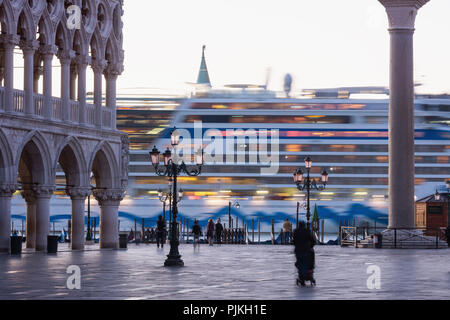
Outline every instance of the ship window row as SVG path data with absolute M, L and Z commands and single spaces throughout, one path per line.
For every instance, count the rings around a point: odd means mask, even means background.
M 325 124 L 342 124 L 351 122 L 351 116 L 334 116 L 316 115 L 294 116 L 281 116 L 273 115 L 267 116 L 247 115 L 243 116 L 237 115 L 190 115 L 186 117 L 185 122 L 192 123 L 196 121 L 200 121 L 204 123 L 268 123 L 291 124 L 317 124 L 321 123 Z
M 252 103 L 247 102 L 243 103 L 236 102 L 234 103 L 226 103 L 222 104 L 212 103 L 193 103 L 191 107 L 193 109 L 234 109 L 238 110 L 243 109 L 263 109 L 270 110 L 268 109 L 283 110 L 360 110 L 365 108 L 367 104 L 361 104 L 353 103 L 349 104 L 337 103 L 303 103 L 299 104 L 287 103 L 262 103 L 258 102 Z
M 388 163 L 388 156 L 354 155 L 313 155 L 312 160 L 316 163 L 367 163 L 368 167 L 372 163 Z M 415 156 L 415 163 L 444 164 L 450 163 L 450 156 Z M 280 155 L 278 159 L 280 163 L 284 163 L 288 162 L 295 163 L 303 163 L 305 156 L 303 155 Z M 150 164 L 150 158 L 148 154 L 136 154 L 130 153 L 130 162 L 148 162 L 148 167 Z M 243 162 L 250 163 L 252 159 L 247 153 Z M 222 156 L 225 163 L 226 161 L 226 156 Z M 219 162 L 216 166 L 222 166 Z M 236 155 L 233 160 L 237 160 Z M 234 169 L 236 166 L 232 166 Z

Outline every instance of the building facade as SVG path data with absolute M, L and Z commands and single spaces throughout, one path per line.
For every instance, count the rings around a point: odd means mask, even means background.
M 70 196 L 72 205 L 71 249 L 84 249 L 84 206 L 86 197 L 92 193 L 101 207 L 100 248 L 115 248 L 118 244 L 118 208 L 127 184 L 128 166 L 128 137 L 116 129 L 116 80 L 123 70 L 122 27 L 122 0 L 76 0 L 72 1 L 56 0 L 40 0 L 18 1 L 0 0 L 1 33 L 0 38 L 0 244 L 0 250 L 5 251 L 9 249 L 11 226 L 10 218 L 11 196 L 19 191 L 27 203 L 26 222 L 26 245 L 39 251 L 47 249 L 47 236 L 49 232 L 49 207 L 50 199 L 57 188 L 63 189 Z M 86 103 L 86 70 L 92 67 L 94 78 L 94 104 Z M 24 84 L 22 90 L 14 89 L 14 76 L 23 71 Z M 23 54 L 24 69 L 14 67 L 14 54 L 17 50 Z M 60 79 L 52 79 L 52 63 L 55 59 L 60 65 Z M 52 92 L 52 81 L 61 81 L 61 93 Z M 64 171 L 65 178 L 56 180 L 56 172 Z M 106 99 L 102 95 L 103 76 L 106 84 Z

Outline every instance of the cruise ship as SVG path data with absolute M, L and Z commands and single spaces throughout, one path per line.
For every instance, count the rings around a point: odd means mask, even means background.
M 157 194 L 159 189 L 168 190 L 167 177 L 156 176 L 148 152 L 155 146 L 162 152 L 170 145 L 170 131 L 174 127 L 202 140 L 192 140 L 194 145 L 201 145 L 207 152 L 211 151 L 212 135 L 223 139 L 222 151 L 216 148 L 215 153 L 223 154 L 222 160 L 206 161 L 201 174 L 196 177 L 181 176 L 178 181 L 185 194 L 179 205 L 180 216 L 192 220 L 197 217 L 203 225 L 210 218 L 222 217 L 227 224 L 229 203 L 239 203 L 239 208 L 232 206 L 231 215 L 241 223 L 243 218 L 251 226 L 251 221 L 260 221 L 263 229 L 271 228 L 272 218 L 278 231 L 285 218 L 295 221 L 298 207 L 300 219 L 305 219 L 305 193 L 296 189 L 292 176 L 295 169 L 304 167 L 304 159 L 307 155 L 313 160 L 311 175 L 318 180 L 323 169 L 329 172 L 329 182 L 324 190 L 311 192 L 311 206 L 317 205 L 320 219 L 325 219 L 325 230 L 334 231 L 339 222 L 376 223 L 380 226 L 387 224 L 388 174 L 388 89 L 381 87 L 350 87 L 304 90 L 298 93 L 269 91 L 266 86 L 232 85 L 217 89 L 211 87 L 205 59 L 203 54 L 195 91 L 187 95 L 138 93 L 118 96 L 117 127 L 130 135 L 129 183 L 126 197 L 120 206 L 121 225 L 127 228 L 143 218 L 151 224 L 162 211 L 162 205 Z M 418 198 L 433 193 L 437 186 L 450 177 L 450 96 L 415 95 L 415 174 L 416 194 Z M 262 132 L 268 132 L 268 155 L 272 153 L 272 169 L 267 161 L 261 161 L 261 155 L 258 151 Z M 52 203 L 56 215 L 70 214 L 70 201 L 66 205 L 61 194 L 60 200 L 54 199 Z M 248 135 L 256 131 L 258 140 Z M 94 203 L 93 212 L 99 212 Z

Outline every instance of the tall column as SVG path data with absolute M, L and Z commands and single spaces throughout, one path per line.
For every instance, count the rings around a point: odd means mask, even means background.
M 34 78 L 33 74 L 34 70 L 34 53 L 38 46 L 38 41 L 33 40 L 31 41 L 20 41 L 20 46 L 23 52 L 24 60 L 24 108 L 25 114 L 30 115 L 35 115 L 34 104 Z
M 32 187 L 35 195 L 36 201 L 36 243 L 35 247 L 36 251 L 43 251 L 47 250 L 47 237 L 49 234 L 49 227 L 50 219 L 49 221 L 50 211 L 50 199 L 55 189 L 54 186 L 49 186 L 40 185 Z
M 100 208 L 100 248 L 118 248 L 118 209 L 120 202 L 123 198 L 123 191 L 120 189 L 108 189 L 102 190 L 98 189 L 93 192 L 99 204 Z
M 5 89 L 4 96 L 4 110 L 10 112 L 14 111 L 13 91 L 14 81 L 14 50 L 15 46 L 19 43 L 19 36 L 15 35 L 2 35 L 1 39 L 4 58 L 4 85 Z
M 67 51 L 59 51 L 57 55 L 60 61 L 61 65 L 61 95 L 62 103 L 63 107 L 62 114 L 63 121 L 68 121 L 70 113 L 69 109 L 70 107 L 69 103 L 70 99 L 70 70 L 71 60 L 74 58 L 75 54 L 73 50 Z
M 76 86 L 77 72 L 77 68 L 75 64 L 73 62 L 70 67 L 70 99 L 72 100 L 76 100 Z
M 96 59 L 92 61 L 91 66 L 94 72 L 94 94 L 95 116 L 95 125 L 98 129 L 102 127 L 102 73 L 106 66 L 105 60 L 98 60 Z
M 35 248 L 36 230 L 36 200 L 34 196 L 34 191 L 30 190 L 22 190 L 21 193 L 22 197 L 25 199 L 27 207 L 26 212 L 26 248 Z
M 34 59 L 33 84 L 33 92 L 35 93 L 39 93 L 39 82 L 40 78 L 43 74 L 43 69 L 41 65 L 42 58 L 40 54 L 40 49 L 39 51 L 35 52 Z
M 414 93 L 413 70 L 413 42 L 414 24 L 417 10 L 430 0 L 378 0 L 385 6 L 389 21 L 390 45 L 390 99 L 388 124 L 389 136 L 389 228 L 409 228 L 414 227 Z
M 53 115 L 52 89 L 52 62 L 54 55 L 57 51 L 55 46 L 51 45 L 41 46 L 39 50 L 43 61 L 43 85 L 44 105 L 43 116 L 47 119 L 51 119 Z
M 87 120 L 86 116 L 87 112 L 86 107 L 86 70 L 87 66 L 90 62 L 90 56 L 78 56 L 76 59 L 77 68 L 78 76 L 78 96 L 77 96 L 79 104 L 79 124 L 86 124 Z
M 111 129 L 116 129 L 116 83 L 117 77 L 119 73 L 114 71 L 109 71 L 105 73 L 106 85 L 106 107 L 111 109 Z
M 72 250 L 83 250 L 84 248 L 85 238 L 84 234 L 85 218 L 84 212 L 85 204 L 85 198 L 89 195 L 90 189 L 88 188 L 78 188 L 68 188 L 68 195 L 70 196 L 72 203 L 71 233 L 70 237 Z
M 16 189 L 16 185 L 12 184 L 5 184 L 1 183 L 0 186 L 0 252 L 5 252 L 9 251 L 10 246 L 11 222 L 11 197 L 13 193 L 14 193 Z

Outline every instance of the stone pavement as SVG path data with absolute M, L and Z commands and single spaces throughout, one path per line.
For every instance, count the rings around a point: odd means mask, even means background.
M 359 249 L 334 246 L 316 246 L 316 287 L 301 288 L 295 285 L 296 271 L 292 246 L 257 245 L 253 246 L 239 245 L 201 245 L 199 251 L 194 251 L 193 245 L 180 244 L 180 251 L 186 267 L 178 268 L 162 267 L 169 249 L 167 244 L 162 252 L 153 244 L 129 245 L 128 250 L 94 250 L 69 252 L 66 245 L 60 246 L 57 256 L 44 253 L 25 253 L 20 256 L 0 255 L 0 299 L 7 299 L 450 299 L 450 249 L 413 250 L 405 249 Z M 69 275 L 65 272 L 69 265 L 78 265 L 81 270 L 81 289 L 68 290 L 66 284 Z M 367 284 L 368 277 L 367 268 L 374 265 L 380 266 L 380 289 L 368 289 Z

